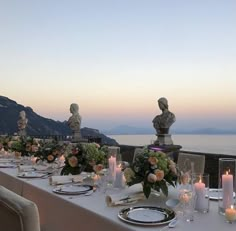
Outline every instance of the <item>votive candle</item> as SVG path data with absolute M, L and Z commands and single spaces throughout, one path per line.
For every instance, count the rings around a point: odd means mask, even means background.
M 233 205 L 231 205 L 230 208 L 226 208 L 225 211 L 225 216 L 228 221 L 231 222 L 236 220 L 236 208 L 235 210 Z

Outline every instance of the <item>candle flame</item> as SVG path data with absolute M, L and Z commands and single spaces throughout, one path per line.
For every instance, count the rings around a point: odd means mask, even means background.
M 233 205 L 231 205 L 230 208 L 233 209 L 234 209 Z
M 202 183 L 202 176 L 200 175 L 199 183 Z

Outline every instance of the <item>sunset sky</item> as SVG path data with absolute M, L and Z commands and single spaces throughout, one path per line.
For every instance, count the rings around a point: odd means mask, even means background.
M 0 0 L 0 95 L 5 96 L 25 106 L 30 106 L 38 114 L 44 117 L 62 121 L 67 120 L 70 115 L 69 108 L 71 103 L 79 103 L 83 126 L 101 129 L 108 129 L 123 124 L 139 127 L 152 127 L 152 118 L 161 112 L 157 104 L 157 99 L 164 96 L 169 100 L 169 108 L 176 116 L 175 128 L 199 128 L 204 127 L 227 128 L 236 128 L 236 0 L 230 0 L 49 0 Z

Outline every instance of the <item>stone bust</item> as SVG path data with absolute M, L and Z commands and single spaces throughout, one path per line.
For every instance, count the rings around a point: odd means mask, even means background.
M 71 116 L 68 121 L 68 124 L 72 131 L 73 135 L 73 140 L 78 142 L 81 137 L 80 133 L 81 121 L 82 119 L 80 115 L 79 114 L 79 108 L 78 104 L 74 103 L 73 102 L 70 106 L 70 111 L 72 115 Z
M 17 121 L 18 131 L 18 135 L 23 136 L 27 135 L 26 134 L 26 131 L 25 131 L 28 121 L 27 117 L 26 119 L 26 115 L 25 111 L 21 111 L 19 114 L 19 120 Z
M 162 112 L 160 115 L 155 116 L 155 117 L 152 122 L 153 122 L 153 126 L 155 129 L 157 134 L 167 134 L 169 133 L 169 129 L 172 124 L 176 121 L 176 119 L 175 115 L 171 112 L 169 111 L 168 106 L 168 102 L 166 98 L 163 97 L 158 99 L 158 105 Z

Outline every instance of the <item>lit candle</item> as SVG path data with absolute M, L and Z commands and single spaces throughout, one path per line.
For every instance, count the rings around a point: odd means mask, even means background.
M 100 176 L 96 174 L 93 176 L 93 179 L 94 185 L 98 185 L 97 184 L 100 179 Z
M 64 163 L 65 159 L 64 155 L 62 155 L 61 157 L 60 155 L 59 161 L 62 163 Z
M 233 176 L 232 174 L 228 174 L 228 172 L 227 170 L 225 175 L 224 173 L 222 176 L 222 186 L 223 196 L 222 194 L 223 198 L 223 207 L 226 208 L 230 207 L 230 206 L 233 202 Z
M 236 220 L 236 211 L 233 206 L 232 204 L 231 207 L 226 209 L 225 210 L 225 216 L 227 220 L 231 222 Z
M 116 157 L 111 156 L 108 161 L 109 163 L 109 167 L 110 173 L 114 181 L 115 178 L 116 172 Z
M 195 183 L 194 186 L 196 194 L 196 200 L 195 209 L 198 210 L 204 210 L 207 206 L 207 201 L 205 199 L 205 185 L 206 184 L 202 183 L 201 177 L 199 181 L 200 182 Z
M 36 164 L 37 158 L 38 157 L 31 157 L 31 161 L 33 165 Z
M 61 155 L 59 158 L 59 166 L 63 166 L 65 163 L 65 159 L 64 155 Z

